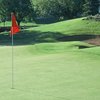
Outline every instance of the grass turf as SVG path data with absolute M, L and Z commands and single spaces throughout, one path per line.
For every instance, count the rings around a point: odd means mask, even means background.
M 57 32 L 62 34 L 71 35 L 80 35 L 85 34 L 83 35 L 88 34 L 100 34 L 100 30 L 99 26 L 100 28 L 100 23 L 99 21 L 91 20 L 81 20 L 85 18 L 78 18 L 76 19 L 75 19 L 64 21 L 59 22 L 51 24 L 46 24 L 44 25 L 40 24 L 42 25 L 38 25 L 34 23 L 26 23 L 22 22 L 21 25 L 22 26 L 36 26 L 38 27 L 29 28 L 26 30 L 32 31 L 47 32 L 54 32 L 52 33 Z M 5 23 L 6 25 L 7 26 L 11 26 L 11 21 L 10 23 L 9 21 Z M 4 23 L 0 23 L 0 26 L 4 26 Z
M 27 22 L 21 22 L 21 26 L 34 26 L 38 24 Z M 7 26 L 5 27 L 9 26 L 7 27 L 11 26 L 11 21 L 6 21 L 4 25 L 4 22 L 2 22 L 0 23 L 0 27 L 2 27 Z
M 0 77 L 0 100 L 99 100 L 100 98 L 100 88 L 99 90 L 100 79 L 99 81 L 100 73 L 99 75 L 100 69 L 99 67 L 100 63 L 100 55 L 99 50 L 100 52 L 100 47 L 96 47 L 84 49 L 79 49 L 78 45 L 85 45 L 90 47 L 93 45 L 89 45 L 81 42 L 59 42 L 57 43 L 43 43 L 31 45 L 25 45 L 15 46 L 14 49 L 14 64 L 15 84 L 15 88 L 13 91 L 11 88 L 11 46 L 0 46 Z M 41 34 L 47 32 L 59 32 L 63 34 L 73 35 L 82 34 L 99 34 L 100 30 L 99 25 L 100 27 L 100 23 L 95 21 L 88 21 L 80 19 L 77 19 L 73 20 L 65 21 L 53 24 L 40 26 L 35 28 L 32 28 L 28 29 L 28 33 L 30 30 L 33 35 L 33 31 L 37 31 L 41 33 Z M 19 40 L 20 42 L 23 40 Z M 25 37 L 22 38 L 25 39 Z M 34 40 L 33 37 L 32 40 Z
M 76 19 L 65 21 L 60 22 L 46 25 L 43 25 L 39 27 L 32 28 L 28 29 L 31 30 L 32 32 L 32 30 L 36 31 L 47 32 L 57 32 L 62 33 L 68 35 L 78 35 L 85 34 L 83 35 L 88 34 L 100 34 L 100 27 L 99 29 L 100 25 L 100 22 L 99 21 L 85 20 L 81 20 L 85 18 L 79 18 L 77 19 Z
M 13 91 L 11 88 L 11 47 L 9 46 L 1 46 L 0 49 L 0 56 L 1 54 L 0 63 L 0 100 L 99 100 L 100 98 L 100 88 L 99 90 L 100 84 L 100 66 L 99 68 L 100 62 L 100 55 L 99 50 L 100 52 L 100 47 L 96 47 L 85 49 L 77 49 L 79 48 L 75 45 L 89 45 L 79 42 L 63 42 L 59 43 L 45 43 L 33 45 L 19 46 L 15 46 L 14 49 L 14 62 L 15 84 L 15 88 Z

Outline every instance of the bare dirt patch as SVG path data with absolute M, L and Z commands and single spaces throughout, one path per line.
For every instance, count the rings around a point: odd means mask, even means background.
M 88 43 L 90 44 L 97 45 L 95 46 L 100 46 L 100 36 L 95 36 L 97 37 L 90 39 L 84 41 Z

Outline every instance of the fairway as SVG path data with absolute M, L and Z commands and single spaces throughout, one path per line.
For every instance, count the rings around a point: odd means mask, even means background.
M 29 45 L 15 46 L 14 49 L 14 83 L 15 89 L 11 89 L 11 46 L 0 46 L 0 56 L 1 54 L 0 63 L 0 100 L 99 100 L 100 98 L 100 52 L 100 47 L 96 47 L 84 49 L 78 49 L 77 45 L 76 47 L 75 45 L 83 44 L 85 43 L 77 42 L 61 42 L 57 43 L 42 43 L 33 45 Z

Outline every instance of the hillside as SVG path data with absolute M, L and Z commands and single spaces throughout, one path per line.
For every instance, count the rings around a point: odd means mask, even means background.
M 85 40 L 87 42 L 91 44 L 98 45 L 100 45 L 100 23 L 99 21 L 91 20 L 84 20 L 84 18 L 77 18 L 79 19 L 75 19 L 64 21 L 59 22 L 51 24 L 42 25 L 37 27 L 31 28 L 28 29 L 28 31 L 35 33 L 40 33 L 41 35 L 41 32 L 43 36 L 40 38 L 47 38 L 44 40 L 48 40 L 48 37 L 50 41 L 56 41 L 54 40 L 60 41 L 58 40 L 63 41 L 81 41 Z
M 26 29 L 28 30 L 31 31 L 29 30 L 33 31 L 48 32 L 57 32 L 68 35 L 74 35 L 89 34 L 100 34 L 100 30 L 99 26 L 100 28 L 100 23 L 99 21 L 87 20 L 82 20 L 85 18 L 78 18 L 76 19 L 68 20 L 55 23 L 51 24 L 37 25 L 34 23 L 23 23 L 22 21 L 21 26 L 30 26 L 32 27 L 33 25 L 33 28 Z M 7 26 L 11 26 L 11 22 L 6 22 L 5 24 L 6 28 Z M 0 23 L 0 27 L 3 27 L 4 25 L 4 23 Z M 37 26 L 39 27 L 34 27 Z
M 68 41 L 84 41 L 84 40 L 89 43 L 91 44 L 100 45 L 100 30 L 99 26 L 100 28 L 100 23 L 99 21 L 87 20 L 82 20 L 85 18 L 77 18 L 79 19 L 75 19 L 64 21 L 59 22 L 51 24 L 37 25 L 33 23 L 22 23 L 21 26 L 24 26 L 24 30 L 23 28 L 22 31 L 18 34 L 16 34 L 15 39 L 15 43 L 17 44 L 21 44 L 19 43 L 24 44 L 22 43 L 26 44 L 30 44 L 31 42 L 31 44 L 35 42 L 35 43 L 37 42 L 41 43 L 39 42 L 54 42 L 61 41 L 59 42 Z M 0 43 L 5 43 L 6 40 L 7 44 L 10 42 L 10 38 L 8 38 L 8 36 L 1 33 L 1 37 L 0 38 L 1 42 Z M 6 25 L 11 26 L 11 23 L 10 22 L 6 22 Z M 9 32 L 6 32 L 6 34 L 9 34 Z M 1 25 L 3 25 L 2 23 Z
M 31 28 L 31 30 L 39 31 L 44 32 L 59 32 L 63 34 L 67 34 L 70 35 L 75 34 L 73 35 L 88 34 L 100 34 L 100 22 L 88 20 L 81 20 L 84 18 L 79 18 L 77 19 L 76 19 L 65 21 L 60 22 L 51 24 L 45 25 L 39 27 Z

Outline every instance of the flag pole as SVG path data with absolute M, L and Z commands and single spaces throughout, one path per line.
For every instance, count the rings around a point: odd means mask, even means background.
M 14 83 L 14 34 L 15 34 L 20 31 L 18 24 L 17 26 L 16 18 L 14 14 L 15 13 L 11 13 L 12 24 L 11 29 L 11 33 L 12 45 L 11 44 L 12 48 L 12 70 L 11 74 L 12 72 L 11 79 L 11 89 L 14 89 L 15 88 Z
M 13 32 L 14 33 L 14 31 L 13 26 L 11 31 L 13 31 L 11 32 L 11 39 L 12 39 L 12 75 L 11 75 L 11 89 L 14 89 L 14 49 L 13 49 L 13 46 L 14 46 Z M 13 15 L 13 12 L 11 13 L 11 20 Z M 12 24 L 12 26 L 14 25 Z M 14 23 L 12 22 L 12 23 Z
M 11 89 L 14 89 L 14 47 L 13 49 L 14 45 L 13 33 L 12 33 L 11 37 L 12 35 L 12 84 Z M 12 27 L 12 32 L 13 32 L 13 28 Z

